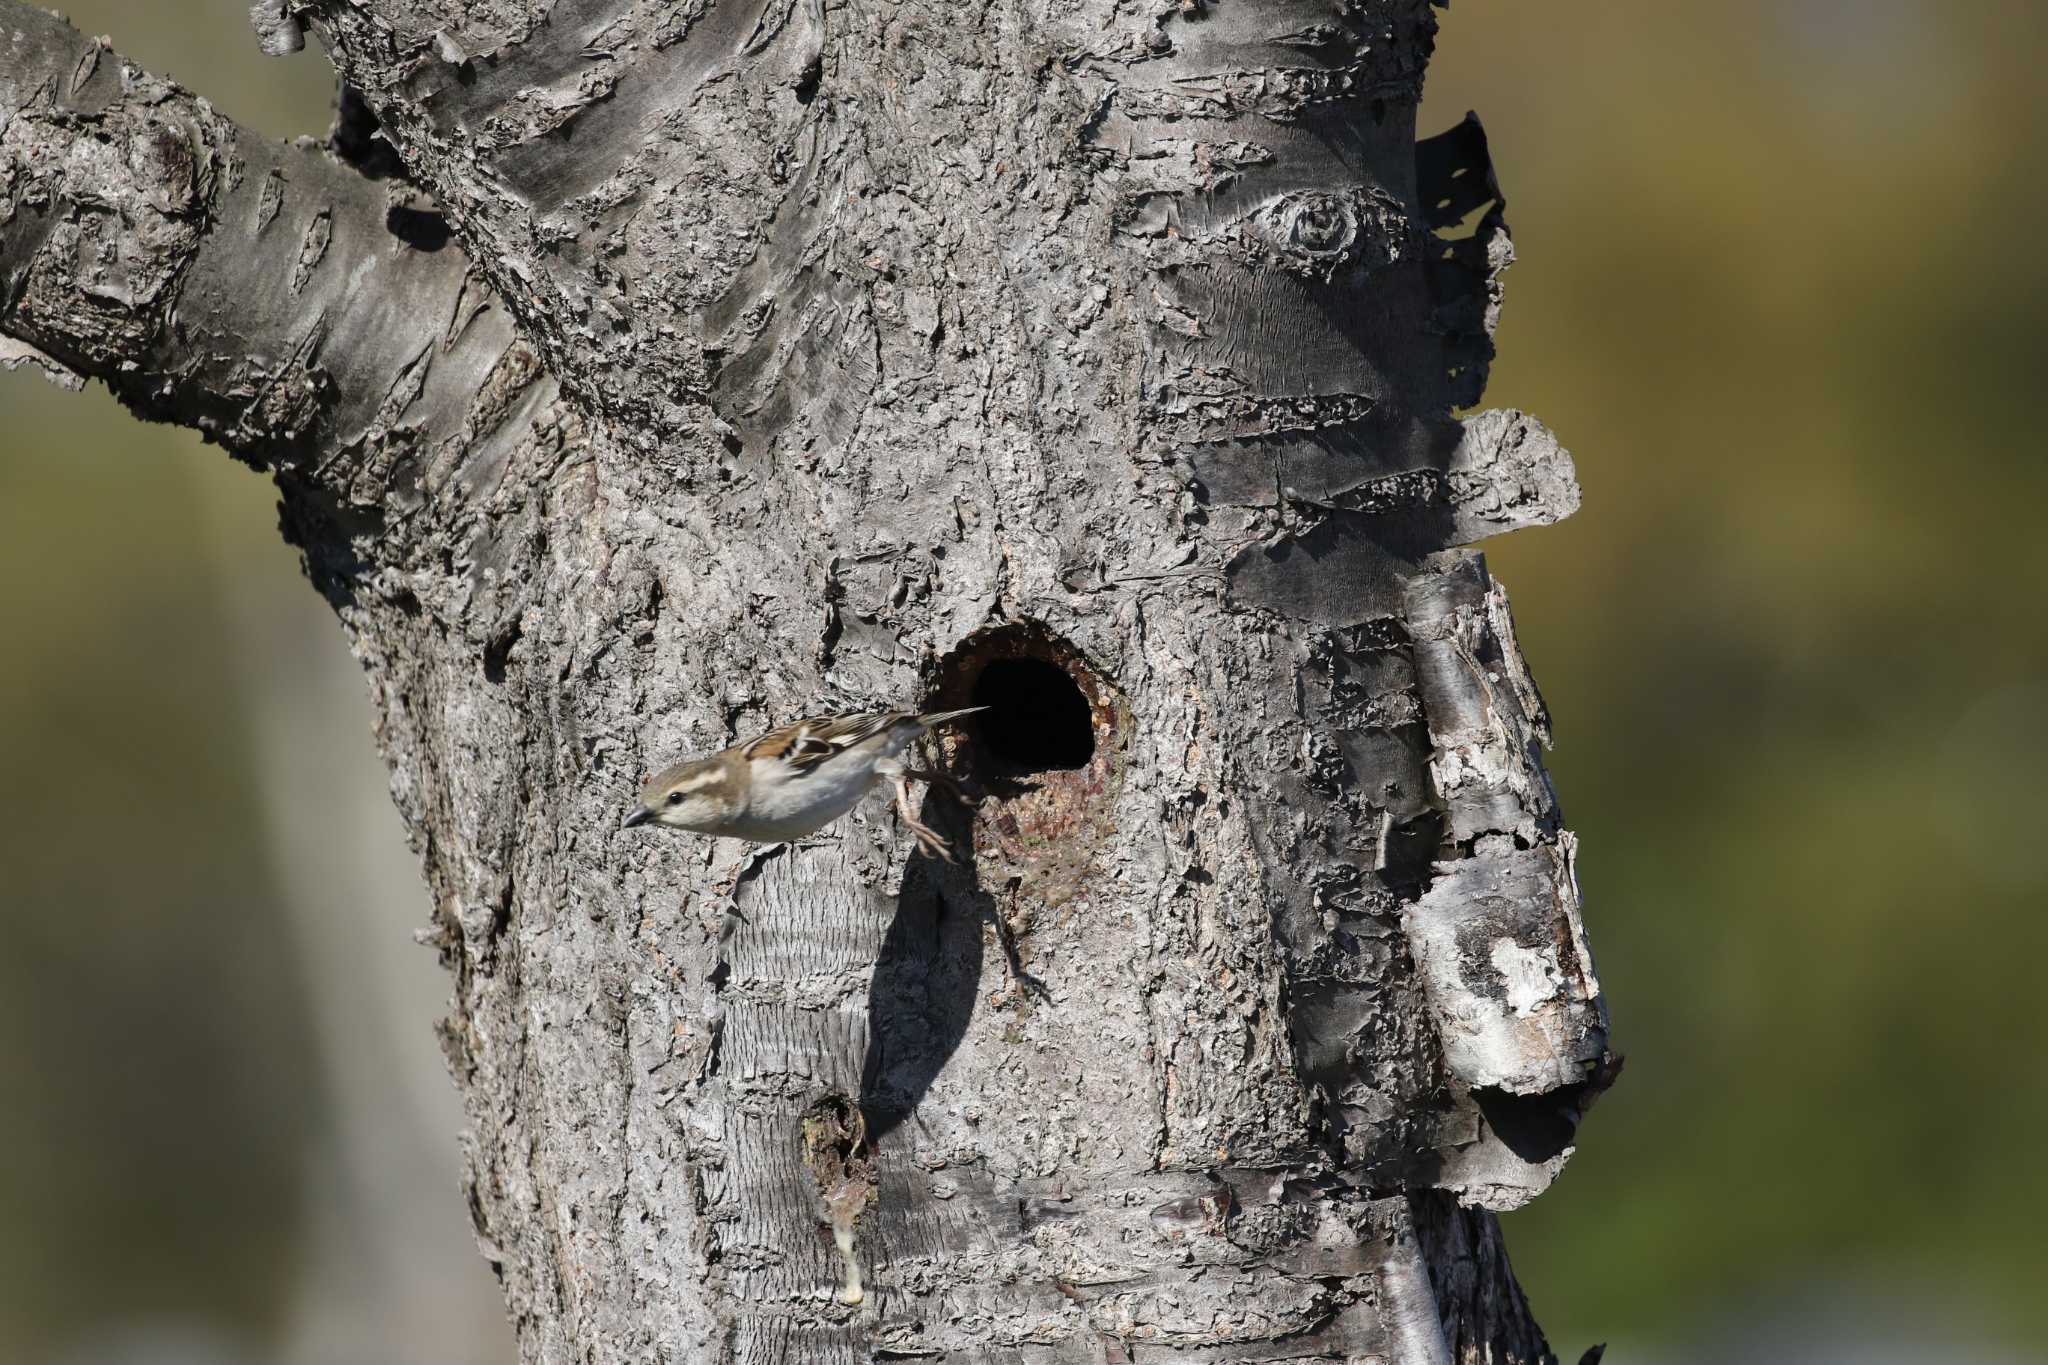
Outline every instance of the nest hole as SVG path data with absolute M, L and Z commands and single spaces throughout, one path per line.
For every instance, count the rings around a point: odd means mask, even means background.
M 1090 701 L 1067 670 L 1042 657 L 992 658 L 982 667 L 970 690 L 970 704 L 990 708 L 978 718 L 979 740 L 994 757 L 1023 772 L 1082 769 L 1088 765 L 1095 753 L 1095 725 Z
M 951 751 L 956 771 L 992 795 L 1014 796 L 1026 790 L 1066 789 L 1097 775 L 1117 743 L 1114 692 L 1079 650 L 1041 623 L 1024 620 L 974 633 L 944 658 L 927 704 L 933 709 L 986 707 L 955 732 L 961 741 Z
M 967 800 L 976 859 L 984 877 L 1009 877 L 1020 896 L 1056 906 L 1092 885 L 1091 860 L 1110 835 L 1127 710 L 1113 684 L 1077 648 L 1042 623 L 1025 620 L 975 632 L 942 659 L 927 704 L 933 710 L 978 706 L 988 708 L 956 727 L 940 732 L 945 764 Z

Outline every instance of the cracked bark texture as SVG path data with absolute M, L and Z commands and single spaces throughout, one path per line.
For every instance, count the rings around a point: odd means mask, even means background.
M 104 381 L 143 417 L 191 424 L 278 480 L 285 526 L 362 659 L 454 993 L 442 1041 L 465 1102 L 468 1203 L 529 1361 L 1540 1361 L 1550 1355 L 1510 1273 L 1493 1216 L 1545 1188 L 1613 1067 L 1565 829 L 1539 759 L 1548 721 L 1474 541 L 1575 509 L 1570 459 L 1528 415 L 1478 412 L 1509 243 L 1477 120 L 1417 144 L 1414 117 L 1436 18 L 1419 0 L 1014 3 L 961 9 L 837 0 L 264 0 L 250 41 L 283 52 L 312 32 L 346 83 L 331 145 L 263 143 L 39 9 L 0 5 L 0 360 Z M 1038 762 L 977 722 L 943 742 L 978 807 L 925 806 L 969 854 L 956 866 L 918 857 L 879 800 L 815 841 L 765 852 L 617 828 L 648 769 L 831 705 L 961 704 L 1015 660 L 1037 660 L 1079 690 L 1080 762 Z

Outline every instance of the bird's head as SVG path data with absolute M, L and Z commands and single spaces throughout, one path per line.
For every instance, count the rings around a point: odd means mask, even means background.
M 731 817 L 735 803 L 727 770 L 716 759 L 693 761 L 675 765 L 655 774 L 642 786 L 639 806 L 623 821 L 626 828 L 652 823 L 699 832 L 715 832 Z

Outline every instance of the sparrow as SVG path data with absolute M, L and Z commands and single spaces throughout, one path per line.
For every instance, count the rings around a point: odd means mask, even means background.
M 799 720 L 704 758 L 683 761 L 655 773 L 642 787 L 639 806 L 624 819 L 624 829 L 652 823 L 698 833 L 766 843 L 796 840 L 813 833 L 847 813 L 880 779 L 888 778 L 894 785 L 898 813 L 924 849 L 949 862 L 953 859 L 942 837 L 913 816 L 907 783 L 912 778 L 958 788 L 946 774 L 904 766 L 903 754 L 931 728 L 989 708 L 979 707 L 922 713 L 896 711 L 822 716 Z

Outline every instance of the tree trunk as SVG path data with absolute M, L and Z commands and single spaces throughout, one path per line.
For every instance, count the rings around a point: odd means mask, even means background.
M 395 796 L 423 861 L 454 995 L 443 1042 L 466 1103 L 469 1205 L 529 1361 L 1537 1361 L 1549 1355 L 1509 1271 L 1493 1216 L 1545 1187 L 1612 1066 L 1573 876 L 1573 847 L 1538 759 L 1547 721 L 1473 540 L 1573 510 L 1570 461 L 1538 423 L 1513 411 L 1453 418 L 1481 394 L 1509 243 L 1477 121 L 1417 144 L 1413 120 L 1436 20 L 1420 0 L 1027 4 L 952 11 L 915 0 L 263 0 L 255 14 L 273 51 L 311 25 L 346 82 L 333 148 L 265 144 L 36 9 L 0 4 L 0 347 L 61 377 L 101 377 L 142 416 L 193 424 L 278 479 L 285 525 L 367 669 Z M 880 800 L 811 841 L 766 850 L 618 827 L 649 768 L 832 707 L 990 705 L 941 746 L 975 805 L 924 804 L 964 855 L 951 865 L 918 854 Z

